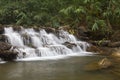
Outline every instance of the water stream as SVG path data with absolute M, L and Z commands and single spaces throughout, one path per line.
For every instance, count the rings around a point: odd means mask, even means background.
M 48 33 L 43 29 L 38 30 L 40 31 L 36 31 L 32 28 L 26 28 L 28 29 L 21 28 L 21 30 L 19 31 L 15 31 L 12 27 L 9 27 L 5 28 L 5 34 L 3 35 L 7 36 L 7 42 L 11 44 L 12 45 L 14 46 L 10 49 L 12 50 L 19 53 L 17 59 L 18 60 L 36 60 L 34 59 L 38 60 L 45 59 L 46 56 L 46 59 L 59 58 L 72 55 L 87 55 L 91 53 L 87 52 L 86 53 L 86 48 L 90 45 L 86 42 L 80 41 L 76 39 L 74 35 L 70 34 L 67 32 L 63 30 L 60 30 L 56 33 L 58 34 L 56 37 L 56 35 L 52 33 Z M 65 45 L 64 46 L 64 42 L 65 44 L 66 42 L 73 47 L 69 48 Z M 75 45 L 72 45 L 73 44 Z

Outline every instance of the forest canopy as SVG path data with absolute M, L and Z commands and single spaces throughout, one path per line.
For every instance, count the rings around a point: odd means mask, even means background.
M 120 0 L 0 0 L 0 24 L 8 24 L 27 25 L 41 25 L 54 27 L 58 27 L 62 25 L 69 25 L 73 27 L 77 27 L 83 25 L 81 26 L 86 26 L 93 30 L 99 30 L 97 29 L 105 30 L 109 28 L 110 30 L 112 27 L 113 26 L 119 26 L 120 24 Z

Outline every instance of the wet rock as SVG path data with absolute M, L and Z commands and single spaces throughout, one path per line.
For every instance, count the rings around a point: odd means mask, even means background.
M 16 59 L 17 55 L 17 52 L 11 51 L 10 52 L 11 46 L 11 45 L 4 42 L 0 42 L 0 58 L 3 60 L 8 61 Z
M 0 51 L 7 50 L 9 50 L 11 47 L 11 45 L 4 42 L 0 42 Z
M 74 43 L 66 42 L 62 44 L 64 45 L 71 49 L 75 46 L 78 46 Z
M 36 31 L 39 32 L 40 28 L 41 27 L 35 26 L 31 27 Z
M 112 42 L 107 45 L 110 47 L 120 47 L 120 41 L 116 42 Z
M 84 69 L 87 71 L 93 71 L 97 70 L 104 69 L 108 68 L 112 66 L 112 63 L 109 59 L 105 58 L 101 60 L 100 61 L 91 63 L 87 65 L 86 65 Z
M 113 65 L 112 64 L 112 63 L 109 59 L 105 58 L 103 59 L 102 60 L 98 62 L 98 64 L 100 67 L 101 68 L 107 68 Z
M 21 26 L 9 26 L 14 28 L 12 29 L 19 32 L 20 32 L 23 27 Z
M 0 24 L 0 34 L 3 34 L 4 32 L 4 26 Z
M 13 60 L 17 58 L 17 54 L 19 53 L 15 52 L 12 52 L 14 51 L 5 50 L 7 51 L 0 51 L 0 58 L 5 61 L 9 61 Z
M 8 38 L 4 35 L 0 35 L 0 41 L 5 42 L 7 39 Z
M 55 28 L 49 27 L 45 27 L 42 29 L 45 29 L 47 33 L 55 33 Z

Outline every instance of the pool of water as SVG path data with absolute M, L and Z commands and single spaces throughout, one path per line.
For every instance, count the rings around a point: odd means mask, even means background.
M 20 62 L 9 62 L 2 64 L 0 64 L 0 80 L 119 80 L 119 78 L 112 74 L 108 72 L 99 70 L 97 71 L 88 71 L 84 70 L 85 65 L 89 63 L 94 61 L 98 61 L 102 59 L 103 57 L 92 56 L 84 57 L 86 56 L 82 57 L 84 56 L 80 57 L 81 56 L 77 57 L 74 57 L 62 59 L 56 60 L 50 60 L 34 61 L 30 61 L 24 62 L 26 61 Z

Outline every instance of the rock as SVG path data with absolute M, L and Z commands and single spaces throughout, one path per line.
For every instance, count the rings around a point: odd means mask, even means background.
M 87 30 L 85 26 L 82 26 L 78 27 L 77 31 L 78 29 L 78 35 L 81 36 L 86 36 L 87 38 L 87 34 L 86 34 L 88 30 Z
M 108 36 L 107 32 L 106 34 L 102 32 L 97 30 L 98 31 L 92 31 L 90 30 L 86 33 L 90 40 L 102 40 L 102 39 L 107 37 L 105 36 Z
M 57 29 L 59 30 L 63 30 L 67 31 L 71 28 L 70 27 L 69 25 L 64 25 L 66 26 L 62 26 Z
M 32 27 L 35 31 L 39 32 L 40 28 L 41 27 L 36 26 L 32 26 Z
M 120 47 L 120 41 L 116 42 L 112 42 L 107 45 L 110 47 Z
M 42 29 L 45 29 L 47 33 L 55 33 L 55 28 L 49 27 L 45 27 Z
M 98 62 L 98 64 L 100 67 L 101 68 L 107 68 L 111 66 L 112 64 L 112 63 L 109 59 L 105 58 L 101 60 Z
M 87 51 L 97 53 L 99 55 L 110 56 L 115 50 L 115 48 L 108 47 L 104 47 L 103 45 L 103 47 L 99 46 L 96 46 L 92 45 L 88 47 L 87 50 Z
M 101 49 L 100 55 L 110 56 L 114 50 L 114 48 L 106 47 L 99 47 L 100 51 Z
M 7 50 L 9 50 L 11 47 L 11 45 L 4 42 L 0 42 L 0 51 Z
M 15 52 L 12 52 L 14 51 L 5 50 L 7 51 L 0 51 L 0 58 L 5 61 L 9 61 L 13 60 L 17 58 L 17 54 L 19 53 Z
M 105 58 L 101 60 L 100 61 L 91 63 L 87 65 L 86 65 L 84 69 L 87 71 L 93 71 L 97 70 L 104 69 L 108 68 L 112 66 L 112 63 L 109 59 Z
M 85 41 L 89 40 L 88 33 L 87 35 L 88 29 L 84 26 L 79 26 L 79 28 L 78 26 L 76 30 L 75 28 L 75 32 L 74 32 L 76 37 L 81 40 L 87 40 Z
M 75 46 L 78 46 L 74 43 L 66 42 L 62 44 L 64 45 L 71 49 Z
M 117 50 L 110 55 L 113 57 L 120 58 L 120 50 Z
M 4 26 L 0 24 L 0 34 L 3 34 L 4 32 Z
M 120 41 L 120 30 L 116 30 L 115 32 L 114 30 L 114 34 L 111 36 L 111 40 L 114 41 Z
M 86 49 L 88 50 L 86 51 L 91 52 L 98 53 L 102 53 L 102 50 L 99 49 L 99 47 L 92 45 Z
M 0 35 L 0 41 L 5 42 L 7 39 L 8 38 L 4 35 Z
M 81 40 L 85 40 L 85 41 L 89 40 L 89 38 L 84 36 L 79 36 L 78 38 Z
M 88 42 L 96 46 L 108 46 L 110 42 L 110 40 L 103 40 L 95 41 L 92 40 Z
M 0 58 L 3 60 L 8 61 L 16 59 L 18 53 L 13 51 L 10 51 L 11 47 L 11 45 L 4 42 L 0 42 Z
M 22 30 L 21 29 L 24 27 L 20 26 L 12 26 L 13 28 L 13 30 L 18 31 L 18 32 Z M 11 27 L 10 25 L 9 27 Z

